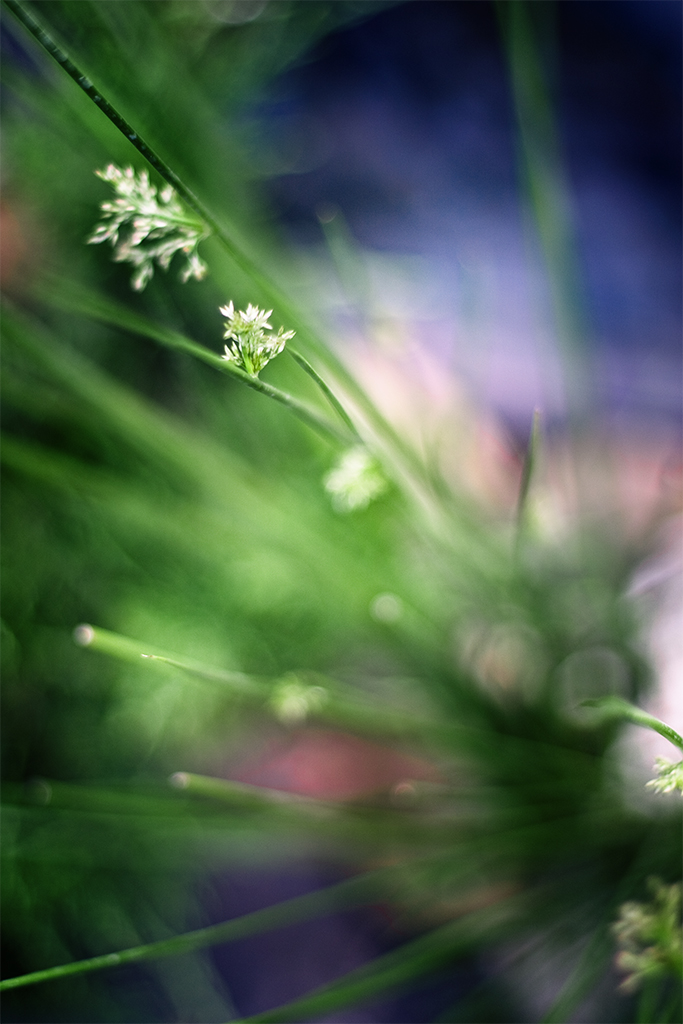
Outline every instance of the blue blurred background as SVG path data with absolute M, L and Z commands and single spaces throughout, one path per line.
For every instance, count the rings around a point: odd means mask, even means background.
M 396 318 L 407 317 L 419 338 L 438 350 L 480 397 L 503 415 L 513 429 L 526 431 L 533 406 L 540 403 L 549 418 L 561 412 L 562 396 L 544 273 L 532 230 L 521 206 L 512 99 L 495 7 L 492 3 L 418 1 L 388 7 L 326 38 L 305 61 L 275 80 L 267 100 L 252 110 L 255 149 L 273 211 L 299 245 L 313 252 L 322 239 L 318 219 L 339 208 L 364 255 L 375 308 Z M 678 432 L 681 420 L 681 4 L 674 0 L 593 0 L 536 5 L 546 43 L 544 56 L 561 139 L 582 276 L 589 340 L 596 359 L 601 407 L 614 424 L 626 420 Z

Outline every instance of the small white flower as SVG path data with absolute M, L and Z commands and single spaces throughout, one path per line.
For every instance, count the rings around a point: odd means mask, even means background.
M 287 341 L 294 337 L 295 331 L 285 331 L 281 326 L 276 334 L 271 334 L 272 328 L 269 319 L 273 310 L 263 311 L 249 303 L 246 311 L 236 310 L 231 300 L 228 305 L 219 308 L 226 320 L 224 338 L 228 341 L 223 359 L 234 362 L 252 376 L 256 376 L 265 365 L 282 351 Z
M 365 508 L 388 488 L 388 484 L 378 464 L 366 447 L 359 445 L 345 451 L 337 464 L 323 479 L 325 490 L 331 495 L 333 506 L 336 511 L 345 513 Z
M 183 253 L 187 263 L 180 277 L 185 283 L 191 276 L 200 281 L 206 273 L 207 267 L 197 254 L 197 246 L 209 233 L 207 228 L 183 208 L 173 188 L 167 184 L 157 194 L 157 188 L 151 184 L 147 170 L 136 173 L 132 167 L 121 169 L 112 163 L 103 170 L 94 172 L 102 179 L 112 185 L 117 196 L 114 201 L 101 203 L 102 219 L 88 239 L 88 245 L 109 241 L 114 248 L 114 261 L 131 263 L 136 269 L 130 283 L 136 291 L 142 291 L 153 275 L 155 262 L 166 271 L 176 251 Z
M 646 786 L 651 788 L 656 792 L 663 793 L 667 793 L 677 789 L 683 793 L 683 761 L 673 763 L 666 759 L 661 757 L 657 757 L 655 763 L 655 767 L 658 777 L 646 783 Z

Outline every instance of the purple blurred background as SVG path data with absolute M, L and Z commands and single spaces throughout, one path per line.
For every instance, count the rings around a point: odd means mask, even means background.
M 514 112 L 495 8 L 490 2 L 418 1 L 395 5 L 327 38 L 307 61 L 276 80 L 270 99 L 254 112 L 265 127 L 267 191 L 276 214 L 298 245 L 314 252 L 323 240 L 317 212 L 338 207 L 364 255 L 374 311 L 400 317 L 514 430 L 526 431 L 534 404 L 541 404 L 549 420 L 562 412 L 561 378 L 545 278 L 530 222 L 520 202 Z M 596 361 L 599 405 L 612 423 L 640 423 L 676 435 L 681 421 L 681 5 L 678 0 L 571 0 L 535 6 L 547 24 L 549 82 L 560 127 L 584 288 L 589 340 Z

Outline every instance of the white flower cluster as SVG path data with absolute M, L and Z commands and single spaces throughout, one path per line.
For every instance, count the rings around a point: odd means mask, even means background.
M 683 937 L 681 931 L 681 883 L 666 886 L 659 879 L 652 878 L 647 881 L 654 898 L 651 903 L 628 902 L 621 905 L 619 918 L 611 927 L 620 949 L 615 961 L 617 968 L 627 974 L 621 985 L 622 991 L 633 992 L 649 979 L 671 976 L 680 979 L 683 968 Z
M 337 464 L 323 479 L 325 490 L 331 495 L 333 506 L 337 512 L 349 512 L 365 508 L 387 489 L 388 484 L 378 464 L 366 447 L 361 444 L 345 451 Z
M 224 338 L 229 342 L 225 346 L 225 355 L 221 358 L 234 362 L 252 376 L 256 376 L 265 365 L 282 351 L 287 341 L 294 337 L 295 331 L 285 331 L 281 326 L 276 334 L 270 334 L 272 327 L 269 320 L 273 310 L 263 311 L 249 303 L 246 311 L 235 310 L 232 300 L 227 306 L 220 307 L 220 311 L 226 319 Z
M 114 201 L 101 203 L 102 220 L 87 241 L 92 244 L 110 241 L 115 250 L 114 258 L 115 262 L 130 262 L 136 269 L 130 284 L 137 291 L 142 291 L 153 275 L 155 262 L 166 271 L 174 255 L 180 251 L 186 256 L 186 264 L 180 278 L 185 282 L 191 277 L 201 280 L 208 269 L 197 253 L 197 245 L 209 233 L 205 225 L 188 214 L 181 204 L 174 190 L 169 184 L 159 191 L 150 182 L 147 170 L 136 173 L 132 167 L 121 169 L 112 163 L 105 168 L 94 172 L 103 180 L 111 184 L 117 196 Z M 121 238 L 121 232 L 125 229 L 127 233 Z
M 282 681 L 276 688 L 270 698 L 270 705 L 277 718 L 284 724 L 290 726 L 302 724 L 310 714 L 321 710 L 327 698 L 327 692 L 323 687 L 306 685 L 295 679 L 289 678 Z
M 646 783 L 646 786 L 651 788 L 656 792 L 663 793 L 667 793 L 677 789 L 683 793 L 683 761 L 673 763 L 666 759 L 661 757 L 657 757 L 655 764 L 658 777 Z

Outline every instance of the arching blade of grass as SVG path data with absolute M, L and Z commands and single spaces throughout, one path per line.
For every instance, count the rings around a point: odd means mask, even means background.
M 3 328 L 7 345 L 15 345 L 29 356 L 32 362 L 55 382 L 80 399 L 94 414 L 98 422 L 104 421 L 113 426 L 119 435 L 146 457 L 158 462 L 179 481 L 194 480 L 208 468 L 204 464 L 210 456 L 205 443 L 197 438 L 189 425 L 175 423 L 172 416 L 159 409 L 152 409 L 139 395 L 107 375 L 75 350 L 65 348 L 43 324 L 5 303 L 3 311 Z M 229 452 L 221 457 L 230 460 Z M 238 468 L 234 459 L 233 468 Z
M 511 929 L 523 905 L 520 897 L 512 897 L 502 903 L 470 913 L 403 946 L 289 1004 L 241 1020 L 238 1024 L 276 1024 L 309 1020 L 322 1017 L 341 1009 L 366 1002 L 388 990 L 395 991 L 417 978 L 430 974 L 452 963 L 460 956 L 476 948 L 481 943 L 501 938 Z
M 287 407 L 300 419 L 322 436 L 339 444 L 351 443 L 356 435 L 355 429 L 346 416 L 344 421 L 352 432 L 349 437 L 315 410 L 293 396 L 242 370 L 234 363 L 223 358 L 215 352 L 177 332 L 154 323 L 143 316 L 74 283 L 60 278 L 41 282 L 40 296 L 48 299 L 51 304 L 66 312 L 76 313 L 148 338 L 169 348 L 185 352 L 221 372 L 238 380 L 247 386 Z
M 346 880 L 322 890 L 294 898 L 232 920 L 193 931 L 168 939 L 37 971 L 0 981 L 0 991 L 51 981 L 122 965 L 179 955 L 242 938 L 316 917 L 322 914 L 369 904 L 386 897 L 388 888 L 385 883 L 392 872 L 379 870 Z

